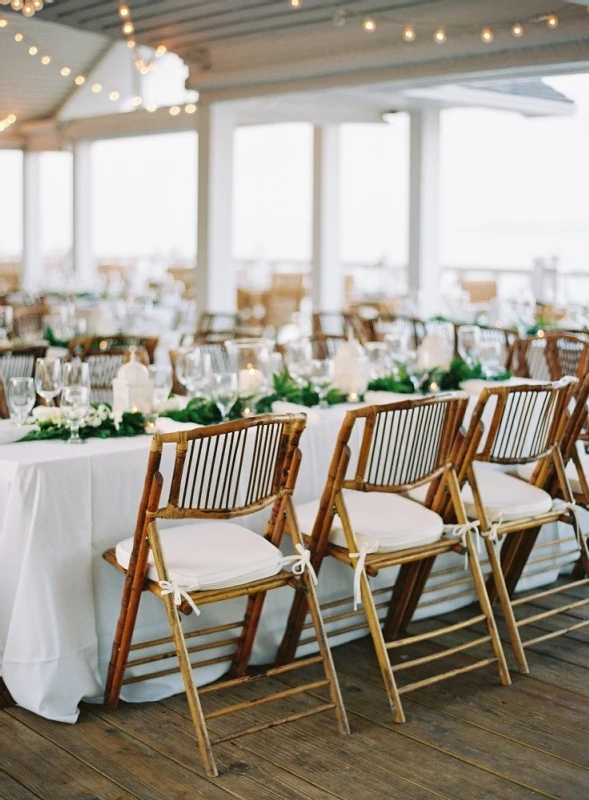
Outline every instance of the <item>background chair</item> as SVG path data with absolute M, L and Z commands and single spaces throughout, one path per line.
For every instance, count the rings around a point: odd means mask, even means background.
M 44 320 L 50 310 L 46 305 L 36 305 L 34 306 L 23 306 L 14 310 L 13 319 L 13 334 L 15 338 L 27 340 L 42 340 L 44 337 Z
M 297 515 L 311 550 L 313 567 L 318 571 L 325 557 L 330 556 L 353 569 L 355 604 L 361 599 L 390 705 L 396 722 L 406 721 L 399 695 L 462 672 L 496 663 L 502 684 L 511 682 L 461 498 L 452 457 L 453 444 L 466 410 L 467 395 L 455 393 L 348 411 L 342 425 L 330 467 L 328 479 L 320 499 L 297 506 Z M 439 653 L 391 665 L 390 653 L 401 646 L 443 635 L 448 629 L 442 626 L 430 634 L 397 638 L 404 633 L 399 625 L 419 578 L 424 581 L 437 556 L 454 551 L 466 551 L 482 613 L 465 622 L 462 628 L 485 620 L 488 635 L 474 640 L 460 649 L 491 643 L 493 655 L 470 663 L 465 668 L 438 673 L 398 688 L 395 674 L 410 667 L 438 661 L 443 655 Z M 306 599 L 301 595 L 295 597 L 279 654 L 279 663 L 287 663 L 294 655 L 300 642 L 306 614 Z M 378 589 L 378 606 L 367 578 L 391 566 L 399 569 L 389 602 L 380 602 L 384 589 Z M 443 488 L 449 492 L 458 526 L 451 536 L 445 536 L 444 522 L 435 509 Z M 406 496 L 412 490 L 431 482 L 431 486 L 424 506 Z M 350 444 L 355 426 L 363 429 L 357 457 L 352 467 Z M 353 630 L 355 615 L 362 611 L 339 612 L 345 600 L 330 605 L 339 620 L 351 618 Z M 379 617 L 380 607 L 386 608 L 384 620 Z
M 98 355 L 106 353 L 119 354 L 127 352 L 132 346 L 142 350 L 147 354 L 148 363 L 153 363 L 156 349 L 158 342 L 158 337 L 149 337 L 120 334 L 119 335 L 105 336 L 76 337 L 71 340 L 69 346 L 70 355 L 85 360 L 91 355 Z
M 0 356 L 0 415 L 4 418 L 10 418 L 10 413 L 7 401 L 7 395 L 9 380 L 14 377 L 30 377 L 34 378 L 36 360 L 45 356 L 47 348 L 44 344 L 39 346 L 20 346 L 8 351 L 3 350 Z
M 97 351 L 91 350 L 87 353 L 82 353 L 79 357 L 88 364 L 91 384 L 90 403 L 106 403 L 112 406 L 113 400 L 112 380 L 116 377 L 121 366 L 130 360 L 132 350 L 128 347 L 113 347 L 105 351 Z M 143 347 L 134 348 L 136 358 L 147 367 L 150 363 L 148 353 Z
M 104 554 L 107 561 L 125 573 L 124 592 L 105 691 L 105 702 L 109 708 L 116 708 L 127 667 L 136 616 L 142 592 L 148 590 L 164 601 L 172 636 L 158 643 L 175 644 L 169 653 L 146 656 L 138 662 L 161 664 L 163 658 L 178 658 L 201 754 L 208 775 L 218 775 L 211 745 L 323 711 L 335 711 L 341 733 L 348 732 L 347 720 L 322 623 L 313 583 L 303 557 L 303 545 L 291 503 L 300 457 L 298 442 L 305 425 L 305 415 L 276 415 L 253 418 L 172 434 L 154 435 L 135 535 Z M 211 740 L 206 720 L 227 713 L 247 710 L 248 702 L 239 702 L 220 711 L 202 712 L 200 695 L 257 681 L 262 675 L 245 675 L 266 592 L 287 585 L 303 589 L 309 603 L 321 655 L 301 660 L 285 668 L 267 670 L 269 676 L 321 662 L 326 679 L 283 691 L 252 701 L 252 705 L 297 694 L 314 687 L 328 686 L 331 699 L 308 710 Z M 243 621 L 214 626 L 185 635 L 179 617 L 207 604 L 240 597 L 248 599 Z M 197 691 L 190 653 L 201 655 L 218 646 L 233 646 L 233 654 L 219 657 L 216 662 L 227 662 L 232 678 Z M 166 504 L 160 506 L 163 479 L 159 471 L 164 446 L 175 445 L 175 464 Z M 229 520 L 266 508 L 269 512 L 264 538 Z M 300 556 L 295 571 L 284 570 L 285 560 L 279 548 L 286 522 Z M 188 646 L 186 640 L 238 629 L 237 637 Z M 159 519 L 185 520 L 184 526 L 158 531 Z M 145 679 L 177 670 L 173 668 L 140 676 Z M 133 659 L 139 646 L 133 644 Z
M 575 376 L 582 380 L 589 370 L 589 341 L 573 334 L 541 331 L 537 335 L 521 339 L 516 339 L 511 346 L 507 364 L 507 368 L 516 376 L 556 382 L 566 375 Z
M 195 347 L 205 353 L 210 355 L 212 368 L 214 372 L 223 373 L 227 372 L 229 360 L 224 343 L 211 341 L 205 338 L 204 340 L 197 339 L 194 343 Z M 169 356 L 173 372 L 173 382 L 172 393 L 180 395 L 186 395 L 186 388 L 178 378 L 177 367 L 178 358 L 182 350 L 169 350 Z

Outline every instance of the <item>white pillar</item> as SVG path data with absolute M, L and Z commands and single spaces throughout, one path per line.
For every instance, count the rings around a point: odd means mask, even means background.
M 440 310 L 440 298 L 439 294 L 441 274 L 439 253 L 440 175 L 440 112 L 435 109 L 410 112 L 410 157 L 409 240 L 409 291 L 419 299 L 419 313 L 428 316 Z
M 312 300 L 314 309 L 318 311 L 340 311 L 343 301 L 343 279 L 339 256 L 339 236 L 340 204 L 339 181 L 340 170 L 339 125 L 325 125 L 314 127 L 313 225 L 312 284 Z
M 231 107 L 226 104 L 212 104 L 198 109 L 198 201 L 196 291 L 197 310 L 199 315 L 204 312 L 233 312 L 236 308 L 236 278 L 233 260 L 233 149 L 234 115 Z
M 92 235 L 92 205 L 91 142 L 87 140 L 79 140 L 74 143 L 73 150 L 73 269 L 78 287 L 92 288 L 96 281 L 96 267 L 93 256 Z
M 41 209 L 40 182 L 41 152 L 32 152 L 24 151 L 23 156 L 23 255 L 21 283 L 23 289 L 33 292 L 38 292 L 42 281 L 43 267 L 41 239 Z

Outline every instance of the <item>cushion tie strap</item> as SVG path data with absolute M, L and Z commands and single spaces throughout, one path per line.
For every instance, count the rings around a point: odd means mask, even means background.
M 176 606 L 181 606 L 184 599 L 195 613 L 198 617 L 200 615 L 200 611 L 188 593 L 190 587 L 181 588 L 175 581 L 159 581 L 159 585 L 162 595 L 172 594 Z
M 578 530 L 577 535 L 581 535 L 582 530 L 581 527 L 581 517 L 583 510 L 574 500 L 570 502 L 565 501 L 559 498 L 553 499 L 552 508 L 553 511 L 561 511 L 563 512 L 570 511 L 575 521 L 575 526 Z
M 311 579 L 314 585 L 317 585 L 318 579 L 310 560 L 311 556 L 311 551 L 306 549 L 300 544 L 296 543 L 295 548 L 299 555 L 285 556 L 282 560 L 282 566 L 286 566 L 288 564 L 292 564 L 292 573 L 298 576 L 302 575 L 306 568 L 309 573 Z
M 480 540 L 477 534 L 479 533 L 479 521 L 469 521 L 463 524 L 444 525 L 444 535 L 453 538 L 460 539 L 465 558 L 464 565 L 464 570 L 468 569 L 468 549 L 466 545 L 466 538 L 469 533 L 473 534 L 477 554 L 480 554 Z
M 503 520 L 501 514 L 496 519 L 491 521 L 489 530 L 485 531 L 481 531 L 481 535 L 492 543 L 494 547 L 498 558 L 499 556 L 499 549 L 500 539 L 499 528 Z
M 354 570 L 354 583 L 353 587 L 354 591 L 354 611 L 356 611 L 358 606 L 362 604 L 361 589 L 361 578 L 365 568 L 365 563 L 368 552 L 368 548 L 366 544 L 363 544 L 359 553 L 349 553 L 350 558 L 358 558 Z

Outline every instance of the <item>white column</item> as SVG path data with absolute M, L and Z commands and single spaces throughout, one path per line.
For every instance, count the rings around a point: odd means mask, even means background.
M 91 142 L 87 140 L 79 140 L 74 143 L 73 150 L 73 267 L 77 285 L 81 287 L 93 288 L 96 281 L 96 267 L 93 256 L 92 235 L 92 205 Z
M 39 292 L 43 271 L 41 236 L 41 211 L 40 182 L 41 152 L 32 152 L 24 151 L 23 156 L 23 255 L 21 283 L 23 289 L 33 292 Z
M 343 278 L 339 259 L 340 189 L 340 138 L 338 125 L 314 126 L 313 223 L 312 286 L 312 300 L 314 309 L 320 311 L 340 311 L 343 301 Z
M 441 273 L 439 252 L 440 178 L 440 155 L 439 151 L 440 123 L 440 112 L 435 109 L 410 112 L 410 163 L 409 234 L 409 289 L 419 300 L 419 312 L 423 315 L 428 316 L 440 310 L 440 301 L 439 292 Z
M 226 104 L 212 104 L 198 109 L 198 201 L 196 291 L 197 310 L 199 314 L 206 312 L 233 312 L 236 308 L 236 278 L 233 260 L 233 149 L 234 115 L 231 107 Z

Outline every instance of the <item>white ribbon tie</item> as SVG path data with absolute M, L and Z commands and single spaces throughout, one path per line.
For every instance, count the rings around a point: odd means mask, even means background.
M 198 617 L 200 615 L 200 611 L 188 593 L 189 589 L 187 586 L 184 590 L 175 581 L 159 581 L 159 585 L 161 590 L 161 594 L 164 595 L 172 594 L 176 606 L 181 606 L 184 598 Z
M 479 530 L 479 521 L 469 521 L 463 524 L 444 525 L 444 535 L 449 536 L 453 538 L 460 539 L 464 552 L 465 559 L 464 562 L 464 570 L 468 569 L 468 549 L 466 543 L 466 539 L 469 532 L 473 534 L 475 546 L 477 554 L 480 554 L 480 541 L 478 536 Z
M 285 566 L 292 563 L 292 573 L 298 576 L 302 575 L 306 569 L 307 570 L 314 585 L 317 585 L 318 579 L 310 560 L 311 556 L 311 552 L 303 547 L 301 544 L 296 544 L 295 547 L 299 555 L 285 556 L 282 560 L 282 565 Z
M 359 553 L 350 553 L 350 558 L 358 558 L 354 570 L 354 581 L 353 585 L 354 597 L 354 611 L 356 611 L 358 606 L 362 604 L 361 589 L 361 578 L 365 568 L 365 563 L 368 552 L 368 548 L 366 545 L 362 545 Z

